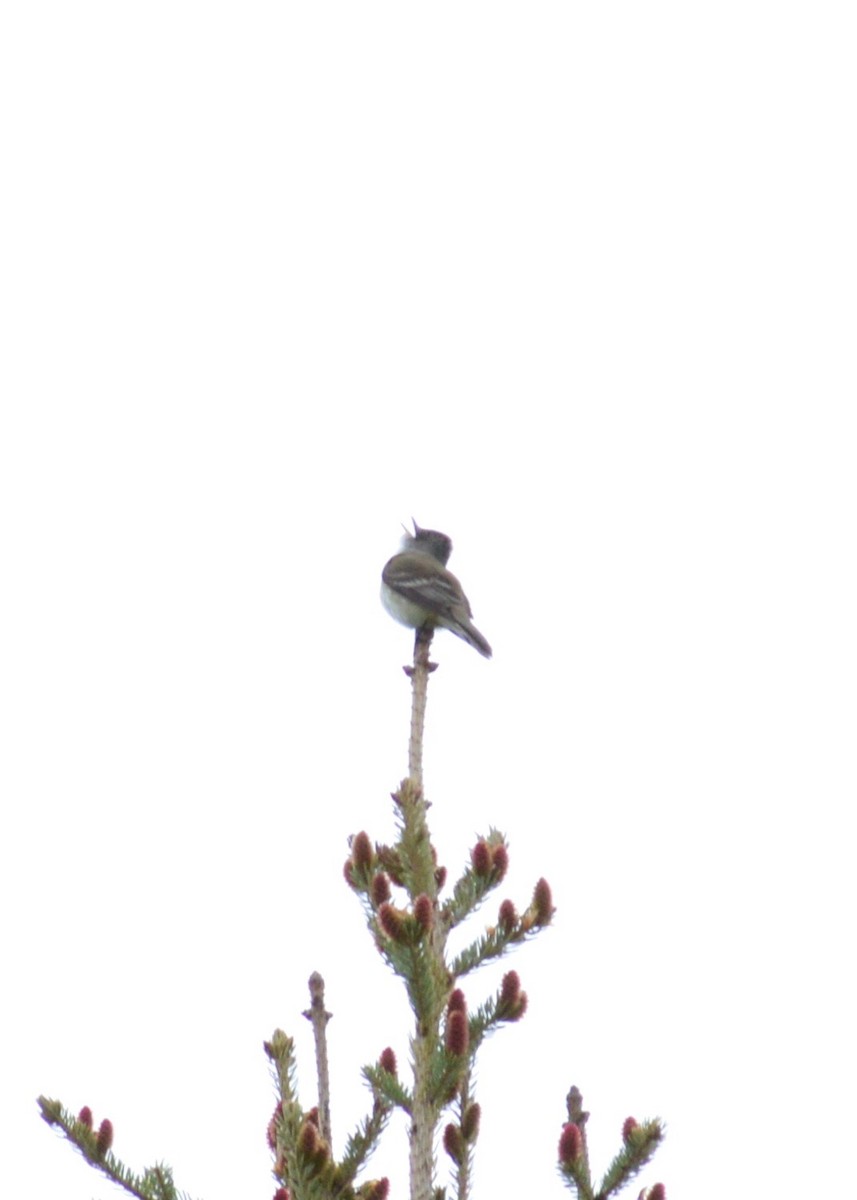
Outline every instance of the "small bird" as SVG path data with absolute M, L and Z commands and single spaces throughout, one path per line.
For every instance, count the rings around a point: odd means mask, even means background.
M 470 605 L 459 581 L 446 567 L 452 548 L 451 538 L 440 532 L 420 528 L 414 520 L 414 535 L 407 532 L 402 541 L 402 549 L 388 561 L 383 570 L 381 596 L 387 611 L 402 624 L 415 629 L 426 627 L 448 629 L 488 658 L 492 655 L 492 647 L 472 623 Z

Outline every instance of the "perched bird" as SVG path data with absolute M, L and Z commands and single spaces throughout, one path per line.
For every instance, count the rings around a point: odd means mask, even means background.
M 470 605 L 459 581 L 446 567 L 452 548 L 451 538 L 437 531 L 422 529 L 414 522 L 414 535 L 406 532 L 401 550 L 388 561 L 382 572 L 382 600 L 389 614 L 403 624 L 415 629 L 425 627 L 446 628 L 475 648 L 485 657 L 490 658 L 492 653 L 490 645 L 472 623 Z

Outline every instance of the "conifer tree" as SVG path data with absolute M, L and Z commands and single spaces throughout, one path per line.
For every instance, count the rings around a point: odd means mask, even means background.
M 429 660 L 432 629 L 417 630 L 413 665 L 405 668 L 413 686 L 407 776 L 392 795 L 399 833 L 393 845 L 376 842 L 363 830 L 351 836 L 344 880 L 361 901 L 373 943 L 406 989 L 412 1015 L 408 1071 L 401 1071 L 392 1047 L 362 1069 L 372 1099 L 367 1114 L 348 1137 L 339 1156 L 334 1153 L 328 1077 L 324 983 L 318 972 L 309 977 L 310 1006 L 304 1015 L 313 1023 L 318 1103 L 305 1108 L 299 1097 L 294 1040 L 279 1028 L 263 1046 L 272 1068 L 277 1098 L 267 1132 L 276 1187 L 273 1200 L 383 1200 L 392 1195 L 388 1179 L 365 1178 L 367 1163 L 395 1109 L 403 1110 L 409 1121 L 409 1200 L 473 1200 L 472 1164 L 480 1131 L 480 1108 L 473 1074 L 478 1052 L 488 1033 L 521 1020 L 528 1005 L 517 971 L 508 970 L 495 994 L 477 1005 L 468 996 L 470 977 L 482 966 L 537 935 L 555 916 L 548 881 L 539 878 L 521 911 L 510 898 L 502 899 L 492 919 L 463 950 L 451 957 L 446 946 L 450 933 L 468 919 L 502 883 L 510 861 L 506 838 L 493 827 L 474 843 L 463 874 L 451 885 L 432 845 L 428 819 L 430 805 L 423 793 L 422 752 L 428 681 L 436 665 Z M 578 1088 L 570 1088 L 558 1146 L 559 1177 L 580 1200 L 605 1200 L 616 1195 L 650 1159 L 664 1134 L 661 1121 L 624 1121 L 621 1147 L 598 1184 L 592 1180 L 586 1137 L 588 1117 Z M 106 1118 L 96 1128 L 90 1108 L 83 1107 L 76 1117 L 58 1101 L 39 1097 L 42 1116 L 80 1150 L 90 1164 L 138 1200 L 188 1200 L 175 1186 L 170 1168 L 160 1163 L 135 1175 L 112 1152 L 113 1126 Z M 662 1183 L 639 1193 L 641 1200 L 666 1200 Z M 448 1183 L 439 1182 L 438 1146 L 442 1148 Z

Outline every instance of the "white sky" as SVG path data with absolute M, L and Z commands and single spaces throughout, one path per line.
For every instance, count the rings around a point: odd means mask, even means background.
M 607 1165 L 626 1115 L 665 1117 L 669 1138 L 642 1182 L 665 1181 L 669 1197 L 847 1195 L 854 1123 L 853 845 L 855 676 L 855 90 L 853 16 L 847 4 L 204 4 L 171 3 L 9 4 L 1 20 L 3 369 L 0 453 L 3 756 L 2 945 L 4 1191 L 20 1200 L 114 1195 L 37 1117 L 40 1091 L 114 1120 L 117 1152 L 134 1168 L 166 1159 L 183 1189 L 205 1200 L 272 1195 L 265 1129 L 274 1100 L 261 1043 L 278 1024 L 299 1036 L 305 1103 L 314 1101 L 306 979 L 315 968 L 327 978 L 337 1147 L 365 1108 L 359 1068 L 389 1043 L 406 1062 L 408 1021 L 400 985 L 380 964 L 341 872 L 349 832 L 392 836 L 390 792 L 405 772 L 410 638 L 379 606 L 379 572 L 410 516 L 453 536 L 453 560 L 496 657 L 488 663 L 452 637 L 438 638 L 427 729 L 427 783 L 440 858 L 455 875 L 479 830 L 502 827 L 513 851 L 505 894 L 523 906 L 540 874 L 554 886 L 556 926 L 511 959 L 531 1000 L 525 1022 L 494 1037 L 481 1053 L 477 1196 L 564 1196 L 553 1165 L 569 1084 L 584 1090 L 596 1168 Z M 375 1166 L 404 1197 L 405 1126 L 397 1122 Z M 501 971 L 468 982 L 475 1005 Z

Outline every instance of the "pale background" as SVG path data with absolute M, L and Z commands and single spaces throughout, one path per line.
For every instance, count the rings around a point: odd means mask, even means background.
M 596 1168 L 607 1165 L 626 1115 L 665 1117 L 669 1138 L 639 1184 L 664 1180 L 669 1197 L 855 1196 L 853 844 L 855 677 L 855 71 L 848 4 L 208 4 L 166 3 L 8 4 L 0 32 L 3 186 L 2 577 L 2 1192 L 19 1200 L 118 1196 L 38 1119 L 40 1091 L 114 1120 L 117 1153 L 135 1168 L 164 1158 L 184 1191 L 209 1200 L 271 1196 L 265 1128 L 274 1100 L 261 1043 L 278 1024 L 298 1035 L 305 1103 L 314 1101 L 305 980 L 315 968 L 327 978 L 337 1148 L 367 1103 L 358 1068 L 389 1044 L 406 1064 L 408 1019 L 401 988 L 376 955 L 341 873 L 349 832 L 392 837 L 390 791 L 405 772 L 410 638 L 378 605 L 379 572 L 410 516 L 453 535 L 453 560 L 496 656 L 488 663 L 450 636 L 438 638 L 427 730 L 427 783 L 440 858 L 455 875 L 478 832 L 496 824 L 510 837 L 512 867 L 502 891 L 523 908 L 540 874 L 553 884 L 556 927 L 466 988 L 476 1004 L 513 964 L 531 998 L 525 1022 L 492 1037 L 480 1057 L 476 1196 L 561 1197 L 554 1159 L 569 1084 L 584 1090 Z M 405 1125 L 397 1121 L 373 1167 L 405 1195 Z

